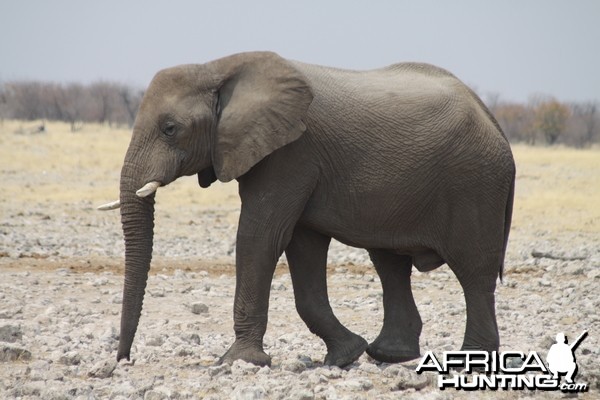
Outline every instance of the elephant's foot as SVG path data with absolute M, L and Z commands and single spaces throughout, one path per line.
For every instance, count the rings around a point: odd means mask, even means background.
M 394 336 L 381 334 L 374 342 L 370 344 L 366 351 L 368 355 L 377 361 L 391 363 L 406 362 L 420 357 L 420 349 L 418 339 L 419 338 L 407 340 L 402 338 L 397 335 Z
M 368 345 L 367 341 L 360 336 L 350 332 L 348 332 L 347 336 L 342 340 L 328 343 L 327 346 L 328 352 L 324 360 L 324 365 L 337 366 L 341 368 L 346 366 L 357 360 L 364 352 L 367 349 Z
M 218 364 L 226 363 L 227 364 L 232 364 L 236 360 L 241 360 L 260 366 L 271 366 L 271 357 L 265 353 L 261 346 L 257 345 L 243 345 L 236 341 L 224 355 L 219 359 Z

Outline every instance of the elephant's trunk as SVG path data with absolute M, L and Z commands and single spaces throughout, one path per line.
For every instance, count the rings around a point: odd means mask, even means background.
M 121 217 L 125 243 L 125 276 L 121 320 L 120 336 L 117 360 L 125 358 L 130 359 L 130 351 L 140 318 L 145 290 L 152 256 L 154 220 L 154 194 L 144 197 L 136 196 L 136 190 L 140 188 L 140 179 L 144 174 L 143 170 L 126 161 L 121 174 L 120 195 Z

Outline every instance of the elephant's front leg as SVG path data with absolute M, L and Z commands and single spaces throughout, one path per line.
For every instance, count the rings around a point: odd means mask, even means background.
M 218 363 L 230 363 L 239 359 L 261 366 L 271 365 L 271 358 L 263 351 L 263 338 L 266 331 L 268 317 L 269 299 L 271 283 L 277 260 L 282 252 L 273 246 L 273 242 L 268 236 L 257 234 L 248 234 L 241 219 L 237 237 L 236 252 L 236 286 L 234 302 L 234 321 L 235 341 Z
M 297 311 L 308 327 L 310 331 L 323 339 L 326 344 L 328 352 L 323 363 L 327 365 L 345 366 L 356 360 L 366 349 L 367 343 L 364 339 L 345 328 L 334 315 L 329 302 L 326 283 L 326 273 L 327 253 L 331 238 L 298 225 L 294 230 L 293 236 L 286 250 L 292 280 Z
M 277 261 L 290 241 L 296 224 L 311 193 L 307 186 L 310 182 L 301 185 L 300 179 L 290 179 L 284 167 L 270 168 L 268 163 L 264 162 L 240 180 L 240 193 L 242 204 L 236 243 L 236 286 L 234 302 L 234 318 L 235 342 L 219 362 L 231 363 L 238 358 L 257 365 L 270 365 L 271 359 L 263 350 L 263 337 L 266 332 L 271 284 Z

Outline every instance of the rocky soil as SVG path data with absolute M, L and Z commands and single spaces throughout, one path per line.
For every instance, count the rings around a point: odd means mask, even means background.
M 205 211 L 178 217 L 166 209 L 157 209 L 156 257 L 147 289 L 144 311 L 132 351 L 133 361 L 117 364 L 115 360 L 122 293 L 122 242 L 117 213 L 100 213 L 84 202 L 72 205 L 72 210 L 43 208 L 23 212 L 17 204 L 4 204 L 0 225 L 0 398 L 89 399 L 184 399 L 188 398 L 279 399 L 447 398 L 468 397 L 474 393 L 438 390 L 434 374 L 420 376 L 413 373 L 417 360 L 403 365 L 379 364 L 365 355 L 345 369 L 322 366 L 325 348 L 321 341 L 310 333 L 294 309 L 291 281 L 284 261 L 278 268 L 272 286 L 269 326 L 265 340 L 266 351 L 273 357 L 273 366 L 261 368 L 238 361 L 232 366 L 214 365 L 233 341 L 232 306 L 235 281 L 232 268 L 237 208 Z M 544 238 L 544 233 L 515 229 L 503 284 L 497 288 L 497 309 L 503 350 L 539 351 L 544 357 L 559 331 L 573 339 L 586 328 L 590 333 L 576 352 L 579 369 L 578 382 L 587 382 L 591 389 L 581 398 L 598 398 L 600 387 L 600 315 L 600 248 L 597 237 L 580 233 L 564 233 L 561 238 Z M 329 282 L 331 302 L 340 320 L 350 329 L 372 341 L 378 333 L 383 318 L 380 283 L 364 252 L 334 243 L 330 257 Z M 413 291 L 425 325 L 421 339 L 422 352 L 460 349 L 465 321 L 465 308 L 461 290 L 453 274 L 446 266 L 427 274 L 414 273 Z M 561 392 L 486 392 L 487 397 L 497 398 L 531 396 L 549 398 L 562 398 Z
M 437 389 L 435 374 L 415 375 L 417 360 L 400 365 L 381 364 L 364 355 L 345 369 L 322 366 L 326 346 L 306 328 L 295 311 L 289 272 L 283 257 L 272 284 L 270 312 L 265 347 L 274 362 L 270 368 L 259 368 L 239 361 L 228 367 L 215 364 L 233 341 L 232 309 L 234 286 L 235 229 L 240 207 L 233 186 L 219 185 L 202 192 L 194 181 L 176 182 L 158 193 L 154 258 L 141 320 L 132 350 L 132 362 L 116 362 L 122 294 L 123 243 L 118 212 L 100 213 L 94 207 L 111 200 L 118 190 L 118 172 L 129 137 L 100 126 L 76 136 L 51 125 L 47 134 L 29 137 L 12 134 L 8 124 L 0 132 L 0 180 L 4 186 L 0 200 L 0 398 L 45 399 L 378 399 L 523 398 L 558 398 L 574 396 L 559 392 L 531 391 L 469 392 Z M 544 358 L 558 332 L 564 332 L 571 341 L 586 329 L 590 334 L 576 350 L 579 372 L 575 381 L 588 383 L 589 391 L 577 396 L 584 399 L 600 399 L 600 229 L 593 189 L 600 173 L 592 153 L 580 153 L 561 163 L 555 151 L 540 150 L 529 158 L 529 150 L 519 149 L 522 162 L 517 182 L 518 200 L 504 276 L 497 290 L 497 311 L 502 351 L 538 351 Z M 338 318 L 350 329 L 372 342 L 379 332 L 383 318 L 381 286 L 365 252 L 333 242 L 329 257 L 328 282 L 331 302 Z M 463 340 L 465 307 L 461 288 L 447 266 L 426 274 L 414 272 L 413 289 L 424 325 L 420 351 L 458 350 Z

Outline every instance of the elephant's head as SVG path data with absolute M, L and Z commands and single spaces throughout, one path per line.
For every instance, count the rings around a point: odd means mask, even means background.
M 273 53 L 246 53 L 232 56 L 201 65 L 186 65 L 163 70 L 154 77 L 144 96 L 135 123 L 131 140 L 121 173 L 120 200 L 101 207 L 101 209 L 121 208 L 121 217 L 125 241 L 125 279 L 122 310 L 120 340 L 117 359 L 128 358 L 140 316 L 145 288 L 152 255 L 154 200 L 155 191 L 181 176 L 197 174 L 200 185 L 206 187 L 217 179 L 226 182 L 239 177 L 272 152 L 300 137 L 306 128 L 301 121 L 314 97 L 303 76 L 290 63 Z

